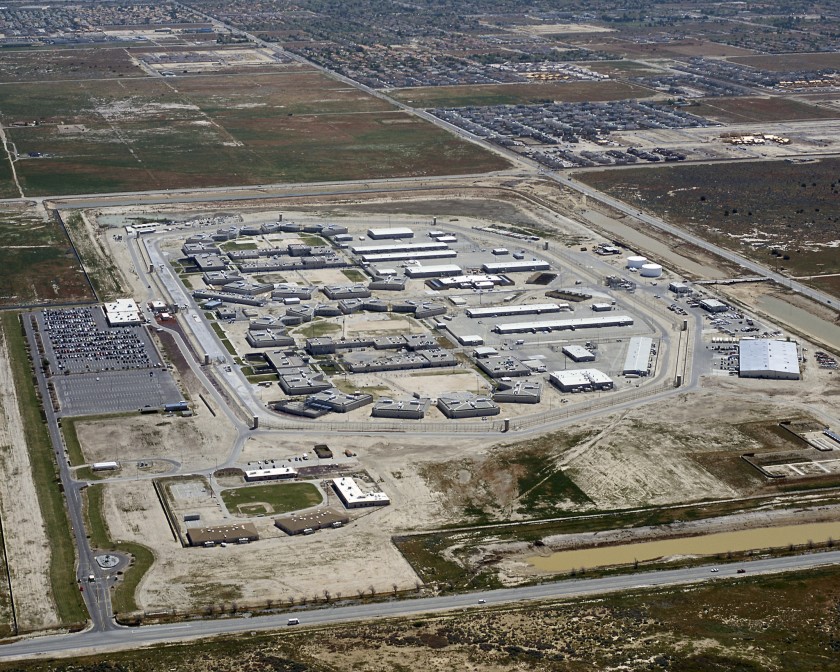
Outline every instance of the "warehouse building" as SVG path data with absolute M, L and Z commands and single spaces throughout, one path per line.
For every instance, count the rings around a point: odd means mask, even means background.
M 190 528 L 187 531 L 187 538 L 191 546 L 213 546 L 223 543 L 247 543 L 259 540 L 259 535 L 253 523 Z
M 703 299 L 698 302 L 698 306 L 711 313 L 719 313 L 726 312 L 730 309 L 728 305 L 716 299 Z
M 461 267 L 453 264 L 444 264 L 442 265 L 416 266 L 405 268 L 405 274 L 410 278 L 435 278 L 451 276 L 457 276 L 463 273 Z
M 392 239 L 399 239 L 414 238 L 414 233 L 410 228 L 402 227 L 395 227 L 393 228 L 383 228 L 369 229 L 367 232 L 368 237 L 373 240 Z
M 482 271 L 489 274 L 498 274 L 514 272 L 522 272 L 545 271 L 549 270 L 550 266 L 547 262 L 540 260 L 533 260 L 529 261 L 525 260 L 520 261 L 516 260 L 499 262 L 487 263 L 482 265 Z
M 741 339 L 739 345 L 740 351 L 739 376 L 745 378 L 758 378 L 796 380 L 801 379 L 797 346 L 795 342 L 765 339 Z
M 544 304 L 529 304 L 513 306 L 496 306 L 488 307 L 470 308 L 465 311 L 466 315 L 471 318 L 479 318 L 518 315 L 542 314 L 555 313 L 569 309 L 569 304 L 546 303 Z
M 669 282 L 669 290 L 674 293 L 678 295 L 684 295 L 692 293 L 693 290 L 687 284 L 680 282 Z
M 446 243 L 432 242 L 425 242 L 423 243 L 403 243 L 383 245 L 357 245 L 350 248 L 352 253 L 358 255 L 369 255 L 429 251 L 445 250 L 450 248 Z
M 627 316 L 617 315 L 557 320 L 551 320 L 536 322 L 523 322 L 496 324 L 492 330 L 500 334 L 525 333 L 532 333 L 563 330 L 570 330 L 619 326 L 629 326 L 634 323 L 633 319 Z
M 477 396 L 469 393 L 460 393 L 454 392 L 441 395 L 437 400 L 437 407 L 447 418 L 454 419 L 494 416 L 500 414 L 500 407 L 488 397 Z
M 380 398 L 374 404 L 371 413 L 371 417 L 377 417 L 399 419 L 423 419 L 432 401 L 427 398 L 414 398 L 402 400 L 395 400 L 387 398 Z
M 296 478 L 298 474 L 296 470 L 290 467 L 279 467 L 273 468 L 247 470 L 244 471 L 244 477 L 246 481 L 251 482 L 279 480 L 287 480 Z
M 513 382 L 502 382 L 492 396 L 493 401 L 497 403 L 514 403 L 535 404 L 539 403 L 541 399 L 542 383 L 535 381 L 517 381 Z
M 318 510 L 278 517 L 274 522 L 275 526 L 282 531 L 291 536 L 298 534 L 310 534 L 317 530 L 331 528 L 339 528 L 349 523 L 349 517 L 344 513 L 331 508 L 323 508 Z
M 591 310 L 595 312 L 605 312 L 613 310 L 613 306 L 611 303 L 603 302 L 596 302 L 591 305 Z
M 551 382 L 559 389 L 564 392 L 583 392 L 597 390 L 607 390 L 612 389 L 614 385 L 612 380 L 604 373 L 596 369 L 579 369 L 577 370 L 568 370 L 552 372 L 549 377 Z
M 347 509 L 377 506 L 385 506 L 390 504 L 390 499 L 384 492 L 372 490 L 368 491 L 362 490 L 355 478 L 349 477 L 332 478 L 332 486 L 339 498 Z
M 625 375 L 632 374 L 642 376 L 647 376 L 649 371 L 649 363 L 653 342 L 650 337 L 635 336 L 630 339 L 622 373 Z
M 596 359 L 594 352 L 580 345 L 567 345 L 562 348 L 562 352 L 574 362 L 584 362 L 593 361 Z
M 398 261 L 418 261 L 426 259 L 435 259 L 452 258 L 457 257 L 457 251 L 449 249 L 442 249 L 438 250 L 433 250 L 410 252 L 401 252 L 382 254 L 365 254 L 360 256 L 363 262 L 368 263 L 388 263 Z

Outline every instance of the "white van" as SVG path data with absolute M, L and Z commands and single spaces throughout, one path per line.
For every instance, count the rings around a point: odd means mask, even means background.
M 287 624 L 289 626 L 298 625 L 300 622 L 298 618 L 292 618 L 288 619 Z

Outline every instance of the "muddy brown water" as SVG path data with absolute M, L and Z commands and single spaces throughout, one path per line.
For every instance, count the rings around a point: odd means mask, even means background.
M 586 549 L 557 552 L 547 556 L 532 556 L 526 560 L 537 570 L 553 573 L 569 572 L 583 568 L 588 569 L 649 561 L 661 558 L 684 555 L 705 556 L 772 548 L 782 548 L 792 545 L 825 542 L 829 539 L 840 540 L 840 522 L 791 525 L 751 529 L 731 532 L 724 532 L 686 538 L 671 539 Z

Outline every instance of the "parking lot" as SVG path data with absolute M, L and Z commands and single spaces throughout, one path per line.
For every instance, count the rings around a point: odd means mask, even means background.
M 44 357 L 50 364 L 49 375 L 60 405 L 60 415 L 75 416 L 135 411 L 146 408 L 158 410 L 165 405 L 180 402 L 183 397 L 170 373 L 163 366 L 157 351 L 143 326 L 109 327 L 99 306 L 63 310 L 49 309 L 35 314 L 44 349 Z

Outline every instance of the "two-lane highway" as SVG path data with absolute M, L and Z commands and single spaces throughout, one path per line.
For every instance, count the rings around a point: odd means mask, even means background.
M 432 597 L 323 607 L 253 617 L 245 616 L 228 619 L 192 621 L 174 624 L 96 631 L 23 640 L 0 648 L 0 659 L 52 656 L 70 656 L 84 649 L 95 649 L 97 653 L 152 644 L 187 640 L 218 635 L 275 630 L 288 627 L 288 618 L 296 618 L 301 622 L 297 627 L 318 626 L 383 618 L 412 617 L 423 614 L 471 609 L 483 609 L 529 601 L 555 600 L 649 588 L 697 584 L 705 581 L 744 580 L 754 575 L 805 569 L 840 564 L 840 551 L 776 558 L 768 558 L 721 566 L 717 573 L 709 566 L 647 572 L 590 579 L 572 579 L 525 587 Z M 737 574 L 738 569 L 745 569 L 745 574 Z

